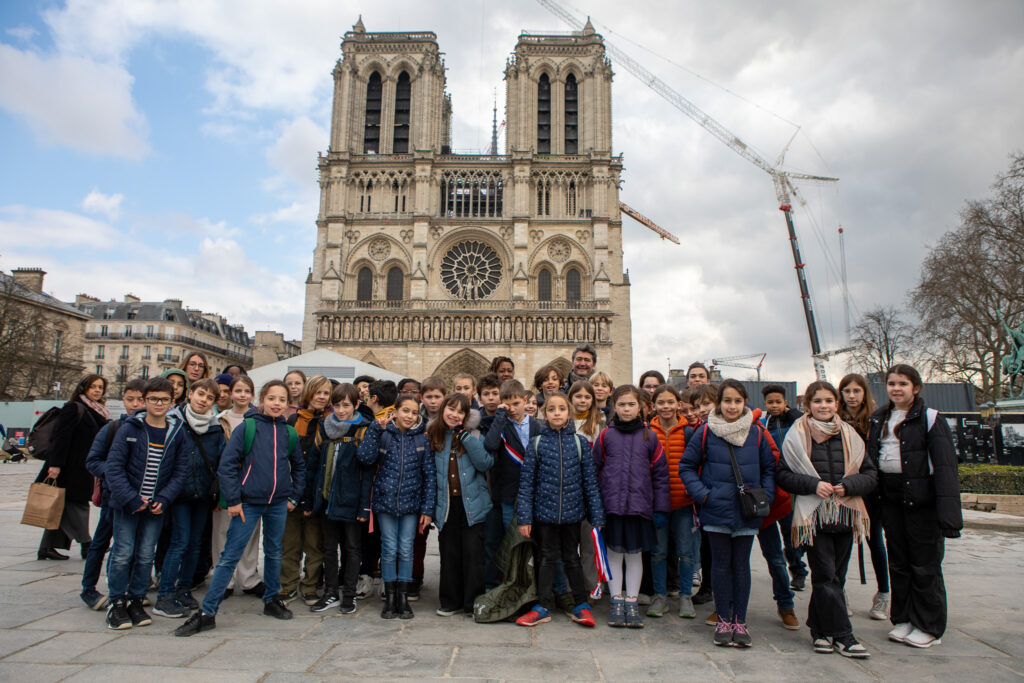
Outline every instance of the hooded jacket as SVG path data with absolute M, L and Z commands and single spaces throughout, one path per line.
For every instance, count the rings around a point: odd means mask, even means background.
M 781 447 L 790 428 L 803 414 L 799 409 L 787 405 L 786 410 L 779 416 L 772 416 L 766 409 L 759 420 L 765 427 L 778 447 Z
M 464 507 L 468 526 L 472 526 L 484 521 L 493 506 L 488 487 L 486 474 L 494 464 L 494 458 L 484 447 L 483 442 L 476 430 L 480 423 L 480 414 L 472 410 L 466 419 L 459 437 L 455 437 L 452 429 L 448 429 L 445 436 L 444 448 L 432 453 L 436 471 L 437 499 L 433 519 L 440 531 L 446 522 L 451 501 L 448 488 L 449 463 L 453 439 L 457 438 L 462 442 L 463 453 L 456 458 L 461 492 L 461 502 Z
M 612 425 L 603 430 L 595 443 L 593 454 L 599 479 L 602 499 L 606 513 L 622 516 L 636 515 L 651 521 L 654 512 L 669 512 L 671 508 L 669 474 L 665 452 L 655 434 L 646 426 L 628 434 L 616 430 L 614 420 Z
M 678 466 L 684 452 L 687 440 L 694 433 L 685 419 L 679 419 L 676 425 L 669 429 L 667 433 L 661 423 L 660 416 L 655 414 L 650 423 L 650 428 L 656 435 L 665 452 L 669 476 L 671 510 L 676 510 L 693 504 L 693 499 L 687 494 L 685 486 L 678 475 Z
M 522 444 L 515 425 L 504 408 L 499 408 L 487 432 L 484 441 L 484 447 L 493 456 L 494 464 L 489 475 L 492 500 L 496 503 L 514 504 L 518 496 L 521 470 L 522 465 L 513 458 L 516 457 L 520 460 L 525 457 L 526 444 Z M 527 416 L 529 428 L 529 436 L 531 440 L 541 433 L 541 423 L 533 417 Z
M 146 468 L 149 440 L 145 422 L 146 410 L 136 412 L 125 420 L 115 437 L 106 461 L 104 473 L 110 492 L 109 504 L 111 508 L 129 514 L 133 513 L 144 504 L 139 493 Z M 181 418 L 170 410 L 166 417 L 166 430 L 163 453 L 152 498 L 165 509 L 176 500 L 187 477 L 188 460 L 184 452 L 184 444 Z
M 324 412 L 307 409 L 300 409 L 286 419 L 287 424 L 295 427 L 299 438 L 299 446 L 303 454 L 305 470 L 308 474 L 305 481 L 305 488 L 300 499 L 300 506 L 305 511 L 314 511 L 316 476 L 320 469 L 320 459 L 323 436 L 322 427 L 322 422 L 325 416 Z
M 378 465 L 374 481 L 371 507 L 374 512 L 400 516 L 412 514 L 432 516 L 435 512 L 436 496 L 435 465 L 431 456 L 423 422 L 421 418 L 413 427 L 403 432 L 391 421 L 383 429 L 376 420 L 369 425 L 358 450 L 358 461 L 365 465 Z
M 694 432 L 679 464 L 679 473 L 690 495 L 700 506 L 700 519 L 702 526 L 724 526 L 733 530 L 746 528 L 759 529 L 762 525 L 761 518 L 743 519 L 738 498 L 738 490 L 729 452 L 729 445 L 705 424 Z M 776 460 L 768 438 L 759 438 L 759 426 L 751 424 L 744 445 L 733 448 L 744 485 L 748 487 L 760 487 L 764 489 L 770 501 L 774 501 Z
M 900 443 L 901 474 L 887 474 L 879 471 L 879 490 L 883 500 L 894 502 L 908 508 L 933 509 L 937 511 L 939 525 L 945 536 L 956 538 L 963 527 L 957 458 L 953 445 L 952 435 L 947 422 L 938 412 L 927 408 L 919 396 L 907 413 L 906 419 L 893 430 Z M 881 436 L 889 416 L 889 407 L 882 407 L 871 415 L 867 454 L 876 466 L 879 462 Z
M 333 521 L 356 522 L 358 518 L 369 518 L 373 480 L 373 469 L 358 462 L 357 456 L 359 444 L 364 431 L 371 422 L 358 411 L 354 414 L 355 422 L 340 422 L 332 416 L 326 417 L 321 427 L 324 438 L 318 459 L 319 466 L 314 485 L 313 514 L 323 514 Z
M 244 454 L 245 429 L 244 422 L 234 429 L 223 451 L 218 471 L 221 492 L 228 507 L 244 503 L 255 505 L 267 505 L 291 500 L 297 503 L 303 493 L 305 482 L 304 459 L 298 444 L 288 453 L 290 439 L 288 427 L 283 417 L 272 418 L 251 408 L 246 414 L 245 419 L 254 419 L 256 427 L 255 437 L 249 454 Z
M 574 524 L 588 518 L 593 526 L 604 526 L 605 513 L 597 480 L 597 475 L 589 443 L 584 437 L 576 434 L 570 421 L 564 428 L 556 430 L 544 425 L 538 437 L 532 437 L 527 445 L 520 478 L 517 506 L 517 518 L 519 526 L 538 523 L 553 524 Z
M 178 500 L 196 501 L 209 499 L 210 487 L 219 465 L 221 454 L 225 445 L 222 427 L 217 419 L 212 419 L 206 432 L 200 435 L 192 429 L 184 415 L 185 403 L 173 412 L 182 420 L 183 451 L 188 463 L 187 475 Z M 202 451 L 197 443 L 202 444 Z

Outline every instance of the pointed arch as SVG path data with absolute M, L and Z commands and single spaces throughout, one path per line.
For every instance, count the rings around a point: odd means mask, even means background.
M 382 107 L 383 83 L 380 71 L 374 70 L 367 79 L 363 150 L 363 154 L 380 153 L 380 138 Z
M 395 91 L 393 138 L 393 154 L 404 154 L 409 152 L 412 92 L 410 75 L 408 71 L 404 70 L 398 75 Z
M 469 374 L 474 377 L 480 377 L 487 373 L 491 362 L 479 353 L 471 349 L 463 348 L 450 355 L 435 368 L 431 375 L 442 378 L 451 387 L 455 375 L 461 373 Z
M 537 154 L 551 154 L 551 117 L 552 113 L 551 86 L 551 77 L 545 72 L 540 75 L 538 82 L 537 109 Z
M 579 87 L 576 75 L 571 72 L 566 76 L 564 90 L 564 154 L 578 154 Z M 566 213 L 570 216 L 575 215 L 575 190 L 573 187 L 573 205 L 571 210 Z

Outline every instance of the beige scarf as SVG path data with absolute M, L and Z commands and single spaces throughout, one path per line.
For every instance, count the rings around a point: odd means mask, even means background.
M 837 416 L 822 429 L 822 423 L 805 415 L 799 418 L 788 432 L 782 448 L 784 461 L 791 471 L 821 479 L 810 460 L 812 440 L 823 442 L 836 433 L 841 433 L 844 458 L 844 477 L 859 473 L 865 454 L 864 443 L 851 425 L 840 420 Z M 840 524 L 849 525 L 853 530 L 855 544 L 868 537 L 869 517 L 861 496 L 843 496 L 831 495 L 824 499 L 815 494 L 806 495 L 793 495 L 792 541 L 797 545 L 813 545 L 815 531 L 819 525 Z
M 708 416 L 707 423 L 708 428 L 718 437 L 737 447 L 743 446 L 748 437 L 753 420 L 753 416 L 750 408 L 745 408 L 745 412 L 732 422 L 727 422 L 716 407 Z

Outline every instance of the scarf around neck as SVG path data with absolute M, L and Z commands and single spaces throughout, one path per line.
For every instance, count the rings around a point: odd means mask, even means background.
M 716 407 L 707 417 L 707 426 L 715 435 L 736 447 L 741 447 L 747 440 L 753 420 L 753 415 L 750 409 L 746 407 L 743 414 L 733 422 L 727 422 Z
M 614 428 L 624 434 L 631 434 L 641 429 L 645 424 L 640 416 L 639 416 L 629 421 L 621 421 L 617 419 L 613 422 Z
M 212 409 L 203 414 L 196 413 L 187 402 L 184 406 L 184 415 L 189 425 L 196 434 L 205 434 L 216 417 L 215 413 Z
M 86 406 L 103 417 L 105 420 L 109 420 L 110 416 L 108 408 L 101 403 L 94 401 L 83 394 L 78 397 Z
M 795 545 L 813 545 L 816 529 L 823 525 L 840 524 L 849 525 L 853 530 L 854 542 L 858 543 L 869 536 L 869 517 L 861 496 L 850 496 L 840 497 L 834 494 L 824 499 L 814 493 L 807 495 L 792 495 L 793 505 L 792 538 Z M 801 417 L 793 424 L 783 444 L 782 457 L 791 471 L 821 479 L 810 459 L 813 441 L 821 442 L 828 439 L 818 439 L 814 433 L 822 424 L 831 426 L 835 434 L 841 434 L 844 459 L 844 477 L 859 473 L 864 458 L 865 446 L 853 427 L 835 416 L 829 423 L 822 423 L 806 415 Z

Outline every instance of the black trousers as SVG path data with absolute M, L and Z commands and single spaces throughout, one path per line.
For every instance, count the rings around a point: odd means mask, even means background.
M 443 609 L 465 609 L 468 614 L 472 614 L 475 599 L 484 592 L 484 569 L 485 555 L 484 548 L 485 526 L 483 522 L 469 526 L 461 496 L 450 496 L 448 503 L 447 518 L 438 537 L 440 561 L 439 602 Z
M 701 528 L 700 533 L 701 539 L 700 552 L 701 574 L 701 585 L 698 591 L 703 592 L 712 593 L 713 586 L 712 575 L 712 556 L 710 543 L 708 533 Z
M 588 591 L 583 573 L 579 554 L 580 536 L 580 524 L 576 522 L 567 524 L 548 524 L 536 523 L 532 525 L 532 537 L 537 545 L 540 558 L 537 585 L 540 604 L 549 610 L 553 608 L 553 582 L 560 558 L 576 606 L 587 601 Z
M 884 498 L 882 504 L 883 519 L 888 553 L 891 594 L 890 618 L 893 624 L 910 623 L 916 628 L 940 638 L 943 634 L 947 623 L 947 601 L 941 566 L 944 555 L 944 538 L 941 533 L 935 508 L 910 508 Z
M 359 522 L 351 522 L 332 520 L 325 517 L 321 521 L 321 528 L 323 539 L 323 564 L 325 587 L 325 594 L 337 595 L 340 581 L 345 595 L 354 595 L 360 571 L 362 542 L 362 529 L 365 525 Z M 339 565 L 339 545 L 342 545 L 342 565 Z M 343 566 L 343 576 L 340 577 L 339 566 Z
M 381 550 L 380 533 L 375 524 L 373 532 L 371 533 L 368 525 L 361 525 L 362 550 L 360 574 L 375 577 L 380 577 L 380 562 Z
M 810 568 L 812 591 L 809 602 L 807 624 L 813 638 L 822 637 L 841 637 L 853 634 L 843 594 L 848 566 L 853 546 L 853 532 L 830 533 L 818 531 L 815 536 L 813 545 L 805 547 L 807 560 Z

